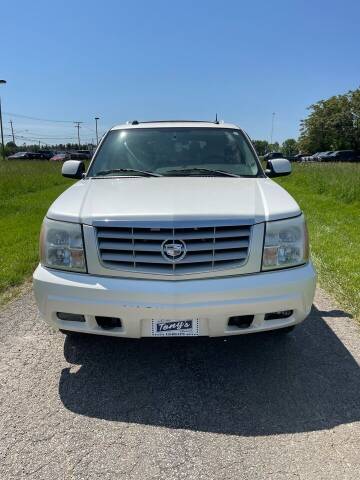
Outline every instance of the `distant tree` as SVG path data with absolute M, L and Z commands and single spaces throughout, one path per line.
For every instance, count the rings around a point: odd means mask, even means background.
M 282 143 L 281 151 L 284 154 L 287 156 L 296 155 L 294 154 L 298 153 L 298 143 L 295 139 L 291 138 L 287 139 Z
M 253 140 L 252 143 L 258 155 L 261 156 L 265 155 L 269 150 L 269 143 L 265 140 Z
M 301 121 L 300 130 L 299 146 L 301 150 L 309 152 L 333 150 L 348 149 L 360 149 L 360 89 L 347 92 L 346 94 L 334 96 L 328 99 L 319 101 L 309 107 L 310 113 L 308 117 Z
M 9 157 L 7 156 L 14 154 L 12 153 L 16 153 L 16 146 L 14 142 L 7 142 L 7 144 L 5 146 L 5 157 Z
M 17 147 L 15 143 L 11 141 L 9 142 L 7 142 L 5 146 L 5 156 L 8 156 L 13 154 L 17 151 Z
M 274 144 L 269 144 L 269 150 L 267 151 L 272 152 L 279 152 L 280 150 L 280 144 L 277 142 L 272 143 Z

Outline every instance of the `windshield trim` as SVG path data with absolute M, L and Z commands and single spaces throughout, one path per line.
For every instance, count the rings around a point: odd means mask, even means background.
M 220 127 L 210 127 L 213 129 L 219 129 L 228 131 L 232 131 L 237 130 L 242 134 L 244 140 L 253 154 L 258 168 L 257 174 L 252 176 L 243 176 L 238 178 L 267 178 L 256 151 L 247 133 L 239 127 Z M 89 178 L 113 178 L 115 177 L 110 176 L 104 177 L 99 177 L 91 175 L 89 173 L 101 150 L 105 141 L 111 132 L 132 131 L 135 129 L 133 128 L 123 128 L 119 129 L 111 128 L 107 132 L 102 138 L 91 160 L 88 168 L 84 176 L 84 179 Z M 170 130 L 175 128 L 171 126 L 167 127 L 162 126 L 160 127 L 146 127 L 147 131 L 163 129 L 161 130 Z M 208 127 L 193 127 L 185 126 L 183 127 L 177 127 L 177 128 L 186 130 L 195 128 L 201 130 L 210 128 Z M 125 178 L 127 177 L 132 178 L 139 178 L 140 176 L 132 175 L 122 175 L 115 178 Z M 146 130 L 139 125 L 139 128 L 136 128 L 136 130 Z M 155 178 L 153 177 L 144 177 L 142 175 L 141 178 Z M 237 178 L 235 177 L 229 177 L 227 178 Z

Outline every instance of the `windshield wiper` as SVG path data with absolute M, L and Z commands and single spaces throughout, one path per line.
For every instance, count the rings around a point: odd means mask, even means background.
M 135 173 L 141 175 L 141 176 L 158 177 L 159 177 L 163 175 L 159 174 L 153 172 L 145 171 L 129 168 L 122 168 L 118 169 L 112 169 L 100 171 L 95 175 L 95 177 L 104 176 L 112 174 L 121 173 Z
M 209 174 L 221 176 L 237 177 L 241 177 L 239 175 L 229 172 L 220 170 L 194 167 L 191 168 L 175 169 L 164 172 L 163 173 L 164 176 L 168 176 L 170 173 L 170 176 L 174 175 L 175 176 L 189 176 L 192 172 L 196 174 Z

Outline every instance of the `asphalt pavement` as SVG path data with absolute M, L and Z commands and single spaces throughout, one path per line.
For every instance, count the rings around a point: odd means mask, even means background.
M 0 311 L 0 480 L 51 479 L 112 479 L 212 479 L 216 480 L 235 479 L 360 479 L 360 325 L 345 312 L 337 308 L 323 291 L 318 291 L 311 316 L 291 334 L 284 338 L 270 334 L 247 335 L 223 339 L 194 338 L 129 340 L 89 336 L 79 339 L 67 338 L 47 327 L 39 317 L 32 293 L 28 291 Z

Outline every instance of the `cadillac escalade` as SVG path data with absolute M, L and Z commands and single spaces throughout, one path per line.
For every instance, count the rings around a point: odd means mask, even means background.
M 72 160 L 63 163 L 62 175 L 79 180 L 51 204 L 43 223 L 40 238 L 40 263 L 34 274 L 34 291 L 41 315 L 50 326 L 66 333 L 83 333 L 125 337 L 226 336 L 266 331 L 289 332 L 309 315 L 314 295 L 316 275 L 309 254 L 308 236 L 304 215 L 295 200 L 270 178 L 290 174 L 292 165 L 284 158 L 271 159 L 264 170 L 246 133 L 236 125 L 217 122 L 186 121 L 146 122 L 133 121 L 113 128 L 103 138 L 85 172 L 84 162 Z

